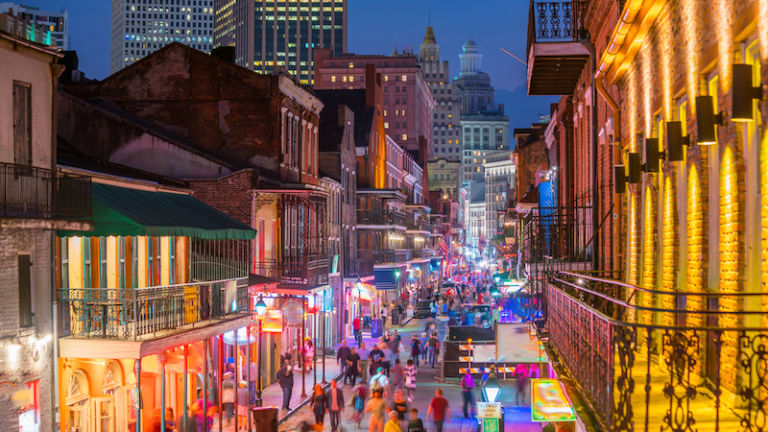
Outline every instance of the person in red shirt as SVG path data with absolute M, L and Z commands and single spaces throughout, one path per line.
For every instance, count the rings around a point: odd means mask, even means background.
M 359 316 L 356 316 L 353 320 L 353 328 L 354 336 L 356 340 L 358 348 L 359 347 L 360 347 L 362 343 L 362 334 L 360 326 L 360 320 Z
M 435 393 L 435 397 L 431 401 L 428 408 L 426 419 L 428 422 L 430 419 L 431 415 L 435 426 L 436 432 L 442 432 L 444 423 L 448 416 L 448 411 L 449 405 L 447 399 L 444 399 L 442 389 L 437 388 Z

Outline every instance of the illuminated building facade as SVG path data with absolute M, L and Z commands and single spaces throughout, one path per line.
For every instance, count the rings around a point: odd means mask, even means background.
M 53 11 L 46 11 L 34 6 L 8 2 L 2 2 L 0 5 L 0 13 L 9 12 L 21 21 L 31 25 L 44 26 L 50 33 L 50 45 L 54 46 L 58 49 L 65 50 L 69 50 L 69 23 L 67 10 Z
M 112 20 L 110 66 L 110 72 L 114 73 L 155 51 L 173 42 L 178 42 L 208 53 L 213 45 L 213 0 L 180 0 L 172 3 L 162 0 L 112 0 Z
M 215 10 L 214 47 L 235 46 L 235 63 L 262 73 L 268 73 L 276 69 L 285 69 L 293 75 L 303 84 L 312 84 L 314 80 L 314 51 L 321 48 L 328 48 L 334 56 L 347 51 L 347 0 L 280 1 L 276 0 L 214 0 Z

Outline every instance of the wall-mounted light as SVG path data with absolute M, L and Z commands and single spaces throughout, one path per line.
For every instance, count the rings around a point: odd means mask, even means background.
M 732 121 L 737 122 L 751 122 L 753 119 L 753 99 L 762 99 L 762 91 L 761 87 L 752 85 L 752 65 L 746 64 L 732 64 L 732 80 L 733 84 L 732 93 Z
M 641 160 L 641 156 L 639 152 L 628 152 L 628 158 L 629 174 L 628 179 L 629 183 L 637 184 L 641 183 L 641 173 L 642 169 Z
M 696 105 L 697 131 L 697 143 L 700 145 L 713 145 L 717 143 L 716 132 L 715 125 L 724 125 L 722 112 L 715 115 L 712 96 L 698 96 L 695 101 Z
M 679 161 L 683 160 L 683 145 L 690 145 L 690 140 L 689 136 L 682 136 L 682 123 L 679 121 L 668 121 L 666 124 L 666 132 L 665 136 L 666 140 L 666 159 L 669 161 Z
M 622 194 L 626 192 L 626 173 L 624 165 L 614 165 L 614 192 L 618 194 Z
M 644 171 L 647 173 L 653 173 L 659 171 L 659 160 L 664 157 L 664 153 L 659 151 L 659 142 L 658 138 L 645 138 L 645 154 Z

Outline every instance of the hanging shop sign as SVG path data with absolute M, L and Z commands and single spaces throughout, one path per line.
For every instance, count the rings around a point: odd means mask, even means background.
M 573 408 L 567 399 L 559 380 L 553 379 L 548 379 L 536 378 L 531 380 L 531 403 L 532 421 L 537 422 L 547 422 L 576 421 L 575 413 Z
M 283 319 L 286 324 L 292 326 L 298 326 L 302 325 L 304 311 L 302 303 L 299 301 L 293 299 L 288 301 L 283 305 L 282 310 Z
M 283 315 L 281 310 L 277 309 L 268 309 L 263 319 L 262 324 L 262 331 L 269 333 L 281 333 L 283 326 Z

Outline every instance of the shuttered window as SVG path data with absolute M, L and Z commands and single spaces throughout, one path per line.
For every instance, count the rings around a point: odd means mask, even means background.
M 22 327 L 27 327 L 32 326 L 32 304 L 31 281 L 31 262 L 30 255 L 18 255 L 18 278 L 19 300 L 19 325 Z
M 14 81 L 13 86 L 13 119 L 14 153 L 14 162 L 17 164 L 30 166 L 32 162 L 32 145 L 31 132 L 32 128 L 31 109 L 31 86 L 26 83 Z

